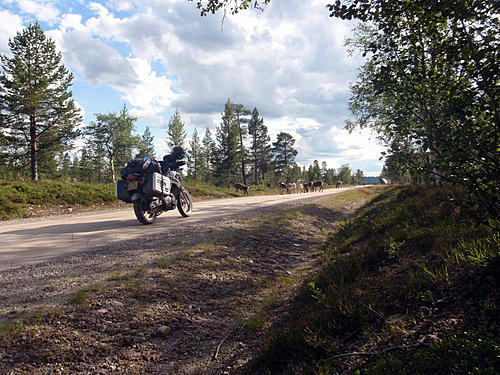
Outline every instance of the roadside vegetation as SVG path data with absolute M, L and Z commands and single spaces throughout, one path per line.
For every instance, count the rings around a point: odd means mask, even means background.
M 37 182 L 0 180 L 0 220 L 6 220 L 72 212 L 120 206 L 124 207 L 126 204 L 119 202 L 115 197 L 115 187 L 114 183 L 102 184 L 91 184 L 83 182 L 67 182 L 43 180 Z M 234 188 L 226 188 L 200 183 L 188 183 L 184 184 L 195 200 L 223 198 L 242 196 L 241 192 L 236 193 Z M 260 186 L 250 186 L 249 195 L 279 194 L 279 189 Z
M 336 233 L 329 235 L 321 250 L 323 261 L 321 269 L 303 285 L 292 305 L 289 317 L 276 324 L 266 335 L 258 357 L 248 366 L 245 373 L 301 374 L 496 374 L 500 366 L 500 315 L 499 310 L 500 252 L 498 220 L 478 221 L 482 214 L 475 208 L 467 208 L 459 203 L 467 200 L 466 193 L 456 187 L 392 187 L 359 210 L 356 216 L 344 222 Z

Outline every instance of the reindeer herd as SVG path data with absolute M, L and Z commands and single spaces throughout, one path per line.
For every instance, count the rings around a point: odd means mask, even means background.
M 294 183 L 290 183 L 280 182 L 279 184 L 280 194 L 304 193 L 320 191 L 321 193 L 323 190 L 323 181 L 311 181 L 306 183 L 303 179 L 299 179 Z M 250 186 L 231 181 L 232 185 L 235 187 L 236 193 L 240 190 L 242 191 L 243 195 L 248 195 Z M 339 181 L 336 185 L 336 188 L 340 188 L 343 182 Z
M 299 179 L 296 183 L 291 183 L 279 182 L 280 191 L 280 195 L 285 193 L 289 194 L 296 193 L 305 193 L 319 191 L 323 191 L 323 181 L 311 181 L 306 183 L 303 179 Z

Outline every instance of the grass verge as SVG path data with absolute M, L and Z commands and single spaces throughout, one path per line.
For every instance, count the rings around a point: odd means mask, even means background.
M 334 234 L 329 235 L 322 248 L 323 265 L 314 277 L 306 282 L 292 304 L 289 315 L 268 332 L 258 356 L 246 369 L 245 373 L 294 374 L 494 374 L 500 366 L 499 309 L 500 252 L 498 221 L 492 220 L 487 225 L 476 221 L 477 213 L 456 204 L 464 196 L 462 191 L 449 187 L 429 188 L 390 188 L 364 206 L 354 218 L 343 223 Z

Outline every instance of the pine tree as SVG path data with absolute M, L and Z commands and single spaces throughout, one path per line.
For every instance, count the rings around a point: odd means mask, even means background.
M 146 126 L 145 130 L 139 142 L 138 147 L 138 151 L 135 157 L 137 159 L 141 159 L 147 156 L 148 157 L 152 159 L 156 158 L 153 142 L 154 137 L 152 136 L 150 131 L 149 126 Z
M 213 160 L 215 152 L 215 143 L 213 140 L 209 127 L 207 127 L 204 137 L 202 141 L 202 152 L 204 160 L 204 175 L 203 180 L 206 184 L 210 182 L 213 170 Z
M 188 178 L 195 182 L 199 182 L 204 176 L 204 159 L 202 147 L 198 134 L 196 127 L 193 133 L 192 138 L 189 143 L 189 149 L 187 155 Z
M 322 175 L 318 160 L 314 160 L 313 162 L 312 169 L 311 180 L 313 181 L 317 181 L 322 180 Z
M 93 173 L 92 162 L 92 157 L 91 152 L 84 148 L 81 151 L 81 156 L 79 164 L 78 173 L 81 180 L 90 183 L 92 182 Z
M 290 169 L 293 167 L 294 159 L 298 152 L 293 148 L 295 140 L 290 134 L 285 132 L 280 132 L 277 137 L 277 141 L 273 143 L 273 148 L 275 167 L 275 173 L 279 176 L 285 178 L 286 182 L 291 182 Z
M 214 174 L 216 185 L 228 186 L 231 181 L 235 180 L 237 175 L 240 161 L 238 131 L 235 120 L 234 104 L 228 99 L 225 105 L 224 113 L 222 115 L 222 121 L 220 125 L 217 129 L 216 138 L 218 143 L 214 159 Z
M 114 113 L 104 114 L 96 114 L 97 122 L 92 122 L 87 129 L 87 133 L 90 137 L 91 141 L 96 147 L 101 147 L 104 151 L 108 162 L 112 183 L 116 182 L 116 168 L 125 165 L 132 157 L 132 151 L 140 142 L 139 137 L 133 134 L 135 127 L 136 118 L 130 115 L 126 106 L 124 105 L 119 115 Z
M 59 163 L 60 167 L 59 172 L 62 178 L 66 178 L 70 176 L 71 160 L 69 153 L 61 153 L 60 155 L 60 159 Z
M 9 151 L 8 155 L 21 166 L 30 165 L 31 178 L 35 181 L 39 178 L 39 163 L 52 152 L 68 149 L 73 145 L 71 143 L 79 134 L 75 127 L 82 119 L 80 111 L 76 106 L 69 89 L 72 83 L 73 75 L 62 65 L 62 54 L 56 51 L 55 42 L 46 36 L 38 23 L 33 23 L 17 34 L 9 43 L 12 57 L 5 55 L 0 56 L 2 72 L 0 76 L 0 102 L 2 117 L 0 124 L 4 133 L 8 134 L 4 140 Z
M 70 170 L 70 175 L 73 179 L 77 180 L 80 178 L 79 171 L 79 159 L 77 155 L 74 155 L 72 163 Z
M 169 121 L 167 131 L 168 136 L 167 141 L 168 146 L 172 148 L 175 146 L 179 146 L 184 148 L 184 144 L 186 136 L 185 125 L 181 118 L 180 112 L 177 108 L 175 112 L 172 116 Z
M 241 166 L 241 171 L 243 184 L 247 185 L 246 180 L 246 156 L 247 152 L 244 143 L 248 130 L 245 124 L 248 124 L 249 120 L 247 117 L 252 113 L 241 104 L 234 104 L 235 119 L 235 123 L 237 127 L 238 131 L 239 139 L 239 151 Z
M 248 124 L 248 129 L 250 136 L 250 140 L 251 144 L 250 149 L 250 159 L 253 163 L 254 179 L 254 184 L 259 184 L 259 170 L 261 173 L 263 183 L 264 181 L 264 176 L 272 159 L 270 139 L 267 128 L 264 124 L 263 118 L 259 117 L 259 113 L 256 106 L 252 112 L 252 116 Z

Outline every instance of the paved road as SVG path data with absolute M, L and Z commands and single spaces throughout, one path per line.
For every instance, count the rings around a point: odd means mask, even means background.
M 22 265 L 38 263 L 54 257 L 88 250 L 98 247 L 112 244 L 117 241 L 130 240 L 141 236 L 168 231 L 177 226 L 196 223 L 201 221 L 234 214 L 261 207 L 265 207 L 308 197 L 334 194 L 351 189 L 352 188 L 330 189 L 320 193 L 256 196 L 195 202 L 192 216 L 188 218 L 182 218 L 177 210 L 164 213 L 158 218 L 155 224 L 146 226 L 139 224 L 134 215 L 132 205 L 127 209 L 114 210 L 97 213 L 51 217 L 33 221 L 28 220 L 9 223 L 5 222 L 0 224 L 0 271 Z

